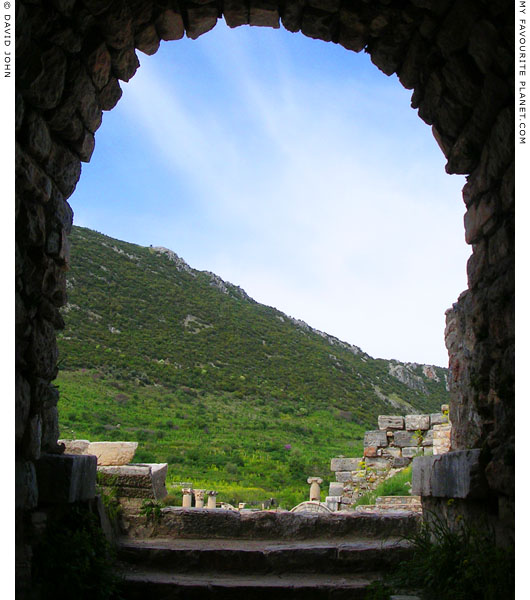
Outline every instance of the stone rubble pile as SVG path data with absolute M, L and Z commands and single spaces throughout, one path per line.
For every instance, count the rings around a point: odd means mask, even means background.
M 451 426 L 448 415 L 448 405 L 442 405 L 440 413 L 400 416 L 379 415 L 378 420 L 379 429 L 365 432 L 363 457 L 353 458 L 338 457 L 331 460 L 331 471 L 335 472 L 335 481 L 330 483 L 329 494 L 326 498 L 326 505 L 333 511 L 350 509 L 359 497 L 373 490 L 382 482 L 410 464 L 414 458 L 418 456 L 443 454 L 449 452 L 451 445 Z

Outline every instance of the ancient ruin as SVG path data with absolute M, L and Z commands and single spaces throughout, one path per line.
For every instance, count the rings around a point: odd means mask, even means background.
M 373 490 L 382 482 L 410 464 L 415 457 L 444 454 L 450 450 L 450 440 L 451 424 L 449 420 L 448 406 L 443 405 L 440 413 L 418 415 L 396 416 L 382 415 L 378 417 L 379 429 L 365 432 L 363 457 L 351 458 L 339 457 L 331 460 L 331 469 L 335 474 L 335 481 L 330 483 L 326 504 L 332 510 L 342 510 L 349 509 L 359 497 Z
M 327 42 L 338 43 L 348 50 L 368 52 L 375 66 L 388 75 L 396 73 L 403 86 L 412 90 L 412 106 L 429 127 L 447 160 L 446 172 L 468 175 L 463 191 L 465 238 L 474 251 L 467 264 L 468 288 L 447 312 L 445 333 L 450 373 L 451 453 L 416 459 L 421 466 L 414 488 L 431 510 L 445 512 L 448 498 L 455 498 L 460 513 L 487 518 L 507 540 L 513 536 L 514 524 L 514 92 L 514 4 L 505 0 L 387 0 L 340 2 L 333 0 L 259 0 L 175 1 L 24 0 L 16 3 L 16 392 L 15 404 L 17 594 L 28 598 L 32 588 L 32 549 L 36 535 L 34 514 L 44 515 L 50 506 L 87 501 L 94 493 L 96 458 L 63 454 L 64 446 L 58 444 L 57 391 L 52 383 L 57 373 L 56 331 L 64 325 L 58 308 L 66 303 L 65 273 L 69 262 L 68 237 L 73 217 L 68 201 L 81 174 L 81 163 L 90 161 L 103 111 L 112 109 L 121 97 L 120 81 L 128 81 L 138 69 L 137 50 L 152 56 L 163 40 L 194 39 L 212 29 L 221 17 L 231 27 L 245 25 L 279 27 Z

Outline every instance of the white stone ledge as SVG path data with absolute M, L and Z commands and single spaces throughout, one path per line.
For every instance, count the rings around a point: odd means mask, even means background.
M 159 500 L 165 498 L 167 494 L 165 483 L 168 467 L 167 463 L 133 463 L 135 464 L 123 465 L 99 466 L 96 468 L 101 477 L 101 482 L 103 486 L 110 486 L 116 488 L 118 497 L 132 497 L 153 498 Z
M 417 457 L 413 462 L 412 487 L 411 493 L 415 495 L 448 498 L 486 498 L 488 488 L 483 471 L 479 463 L 480 449 L 473 449 L 451 452 L 441 455 Z
M 76 455 L 93 455 L 97 456 L 98 466 L 125 465 L 131 463 L 139 442 L 123 441 L 113 441 L 91 442 L 87 440 L 74 440 L 62 439 L 58 442 L 65 444 L 65 453 Z

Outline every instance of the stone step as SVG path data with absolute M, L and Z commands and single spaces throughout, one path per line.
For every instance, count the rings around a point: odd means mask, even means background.
M 398 511 L 418 514 L 422 514 L 422 507 L 416 507 L 404 504 L 405 505 L 399 505 L 397 504 L 388 506 L 384 504 L 375 504 L 373 505 L 360 505 L 355 508 L 355 511 L 359 514 L 369 514 L 380 515 L 387 514 L 388 511 Z
M 129 600 L 203 600 L 270 600 L 276 598 L 283 600 L 366 600 L 368 585 L 380 577 L 376 574 L 366 574 L 362 576 L 346 575 L 334 576 L 310 574 L 290 574 L 286 576 L 274 574 L 232 574 L 209 572 L 197 574 L 168 573 L 143 568 L 135 571 L 128 571 L 125 576 L 121 595 Z
M 118 548 L 118 557 L 122 564 L 136 568 L 146 568 L 168 573 L 196 573 L 214 571 L 218 573 L 257 574 L 315 573 L 324 574 L 339 573 L 358 574 L 375 570 L 383 571 L 410 557 L 410 544 L 396 537 L 383 540 L 367 539 L 347 543 L 342 540 L 283 542 L 276 540 L 266 540 L 202 539 L 196 540 L 176 539 L 137 540 L 121 539 Z
M 372 505 L 360 505 L 355 508 L 355 512 L 362 514 L 386 514 L 389 512 L 405 512 L 421 514 L 422 510 L 421 498 L 418 496 L 382 496 L 376 498 L 376 503 Z
M 383 504 L 387 506 L 396 505 L 401 505 L 421 506 L 421 496 L 410 496 L 381 496 L 376 498 L 376 505 Z
M 202 509 L 174 507 L 162 508 L 158 518 L 149 520 L 143 516 L 139 516 L 137 508 L 129 513 L 125 510 L 124 531 L 128 536 L 137 538 L 144 537 L 170 539 L 194 538 L 205 539 L 267 539 L 272 540 L 335 539 L 352 540 L 370 538 L 377 538 L 381 539 L 406 535 L 416 530 L 421 522 L 417 514 L 387 511 L 384 515 L 361 514 L 353 512 L 341 512 L 329 514 L 279 511 L 258 511 L 249 513 L 220 509 Z

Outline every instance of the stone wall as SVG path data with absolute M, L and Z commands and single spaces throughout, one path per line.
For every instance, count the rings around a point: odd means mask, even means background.
M 393 416 L 379 415 L 378 420 L 379 429 L 365 432 L 363 456 L 367 459 L 379 458 L 388 462 L 391 467 L 406 467 L 414 457 L 422 455 L 441 454 L 450 451 L 451 435 L 451 423 L 449 422 L 448 405 L 443 405 L 441 412 L 430 414 L 419 414 L 403 416 Z
M 347 509 L 353 505 L 359 497 L 374 490 L 378 485 L 411 463 L 413 459 L 419 456 L 440 455 L 450 451 L 451 425 L 449 418 L 447 405 L 443 405 L 440 413 L 399 416 L 379 415 L 378 420 L 379 429 L 365 432 L 363 457 L 355 458 L 338 457 L 331 460 L 331 469 L 335 474 L 335 481 L 330 483 L 329 492 L 326 502 L 333 510 Z
M 446 343 L 449 353 L 453 449 L 479 448 L 488 484 L 488 513 L 513 528 L 514 468 L 514 47 L 514 4 L 507 0 L 382 0 L 346 2 L 331 0 L 223 0 L 192 2 L 185 0 L 56 0 L 22 0 L 16 3 L 16 201 L 16 379 L 15 404 L 17 543 L 21 564 L 30 556 L 31 512 L 39 506 L 38 462 L 44 457 L 50 464 L 63 450 L 58 443 L 57 390 L 52 383 L 57 373 L 56 331 L 64 326 L 58 308 L 66 303 L 65 275 L 69 259 L 68 237 L 73 217 L 68 201 L 81 174 L 81 163 L 90 161 L 103 112 L 114 107 L 121 95 L 120 81 L 129 81 L 139 66 L 137 51 L 152 56 L 163 40 L 194 39 L 213 28 L 222 16 L 230 27 L 246 24 L 279 28 L 280 22 L 287 30 L 370 54 L 373 63 L 387 75 L 395 73 L 405 88 L 412 90 L 412 106 L 429 126 L 447 161 L 446 172 L 469 175 L 464 189 L 466 241 L 474 248 L 468 264 L 468 287 L 447 315 Z M 29 582 L 22 570 L 19 582 Z

